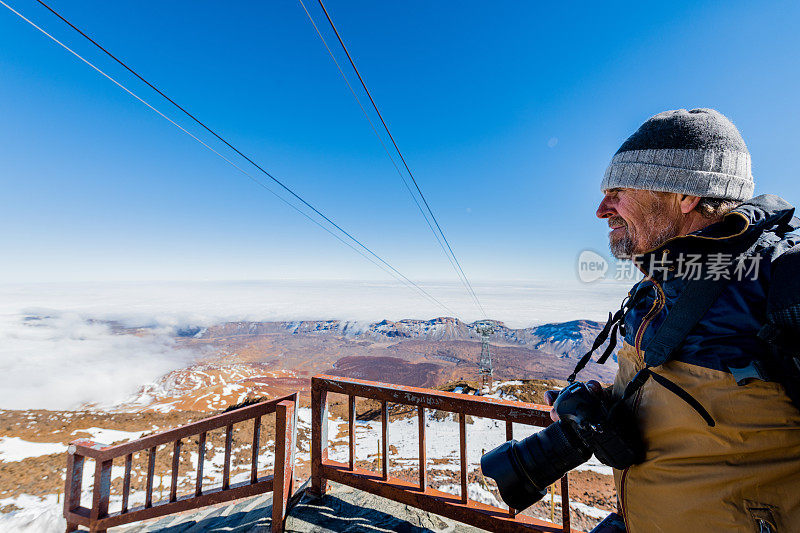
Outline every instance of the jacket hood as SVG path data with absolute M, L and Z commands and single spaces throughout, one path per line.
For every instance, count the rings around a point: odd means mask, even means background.
M 761 233 L 767 230 L 780 234 L 784 234 L 800 227 L 800 219 L 793 216 L 795 208 L 785 200 L 778 196 L 765 194 L 754 198 L 743 203 L 722 218 L 723 220 L 691 234 L 687 237 L 695 236 L 700 238 L 723 239 L 731 239 L 751 235 L 755 232 Z
M 639 269 L 647 274 L 647 265 L 651 265 L 657 258 L 673 260 L 683 254 L 702 255 L 723 253 L 737 255 L 745 251 L 766 233 L 774 233 L 779 241 L 786 234 L 800 227 L 800 219 L 794 216 L 795 208 L 785 200 L 775 195 L 761 195 L 745 202 L 729 213 L 720 221 L 690 234 L 672 238 L 656 248 L 636 257 L 634 261 Z
M 795 208 L 784 199 L 775 195 L 765 194 L 754 198 L 740 205 L 733 212 L 743 214 L 748 220 L 751 228 L 761 230 L 771 230 L 782 235 L 800 228 L 800 219 L 794 216 Z

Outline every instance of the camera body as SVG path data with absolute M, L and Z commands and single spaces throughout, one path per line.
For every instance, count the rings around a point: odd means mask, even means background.
M 611 410 L 602 397 L 592 392 L 584 383 L 575 382 L 562 389 L 552 407 L 560 419 L 543 430 L 520 441 L 510 440 L 481 457 L 481 467 L 484 475 L 493 478 L 497 483 L 502 499 L 511 507 L 518 510 L 525 509 L 546 495 L 547 487 L 571 470 L 588 460 L 593 454 L 603 463 L 618 469 L 623 469 L 642 461 L 644 457 L 644 447 L 632 418 L 622 406 Z
M 589 390 L 584 383 L 576 382 L 561 390 L 553 406 L 560 420 L 569 427 L 603 464 L 622 470 L 643 460 L 644 450 L 643 444 L 628 410 L 621 409 L 612 414 L 603 399 Z

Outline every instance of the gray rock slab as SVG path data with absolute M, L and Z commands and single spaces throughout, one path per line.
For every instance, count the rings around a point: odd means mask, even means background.
M 322 533 L 335 532 L 353 533 L 358 532 L 438 533 L 453 532 L 477 533 L 485 531 L 407 505 L 334 483 L 329 482 L 330 490 L 323 498 L 313 499 L 307 496 L 296 506 L 292 510 L 286 522 L 286 531 L 295 533 L 316 532 Z
M 334 483 L 329 482 L 330 491 L 322 498 L 303 497 L 291 511 L 286 521 L 286 531 L 293 533 L 449 533 L 477 533 L 485 531 L 407 505 Z M 200 532 L 263 533 L 271 530 L 271 494 L 269 494 L 173 516 L 111 529 L 115 533 L 196 533 Z

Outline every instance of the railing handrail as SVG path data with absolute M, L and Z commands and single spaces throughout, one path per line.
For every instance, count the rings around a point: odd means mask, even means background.
M 200 421 L 114 446 L 105 445 L 86 440 L 74 441 L 68 449 L 65 482 L 64 515 L 67 523 L 67 532 L 77 531 L 80 525 L 89 527 L 91 532 L 105 533 L 107 528 L 272 491 L 273 495 L 272 518 L 272 532 L 283 532 L 288 501 L 292 491 L 296 438 L 297 392 L 289 395 L 216 415 Z M 234 424 L 253 420 L 253 432 L 249 481 L 231 484 L 231 468 Z M 207 432 L 225 428 L 225 448 L 221 487 L 205 490 L 203 486 L 203 470 Z M 199 435 L 194 494 L 177 496 L 182 440 Z M 275 412 L 275 457 L 272 475 L 258 477 L 258 468 L 262 416 Z M 171 481 L 168 499 L 153 499 L 157 447 L 161 445 L 172 443 Z M 129 509 L 133 453 L 147 451 L 147 469 L 144 505 Z M 123 458 L 124 466 L 121 507 L 119 512 L 109 513 L 113 461 Z M 81 507 L 84 463 L 86 458 L 95 459 L 94 483 L 91 507 Z
M 262 402 L 216 415 L 182 426 L 157 433 L 135 440 L 113 446 L 95 442 L 89 439 L 78 439 L 70 443 L 70 448 L 74 447 L 74 452 L 86 457 L 98 460 L 108 460 L 147 450 L 155 446 L 172 443 L 176 440 L 226 427 L 230 425 L 275 412 L 277 404 L 283 401 L 296 401 L 296 392 L 267 402 Z
M 414 387 L 381 383 L 358 379 L 327 375 L 312 376 L 312 389 L 320 388 L 328 392 L 368 398 L 387 402 L 424 407 L 439 410 L 464 413 L 466 415 L 476 416 L 541 427 L 547 427 L 552 423 L 547 406 L 516 401 L 467 395 L 445 391 L 439 391 Z

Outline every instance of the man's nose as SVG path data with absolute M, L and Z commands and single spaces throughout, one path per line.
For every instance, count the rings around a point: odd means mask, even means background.
M 610 196 L 606 194 L 597 209 L 596 214 L 597 217 L 602 219 L 607 218 L 614 216 L 617 213 L 611 205 L 611 201 Z

